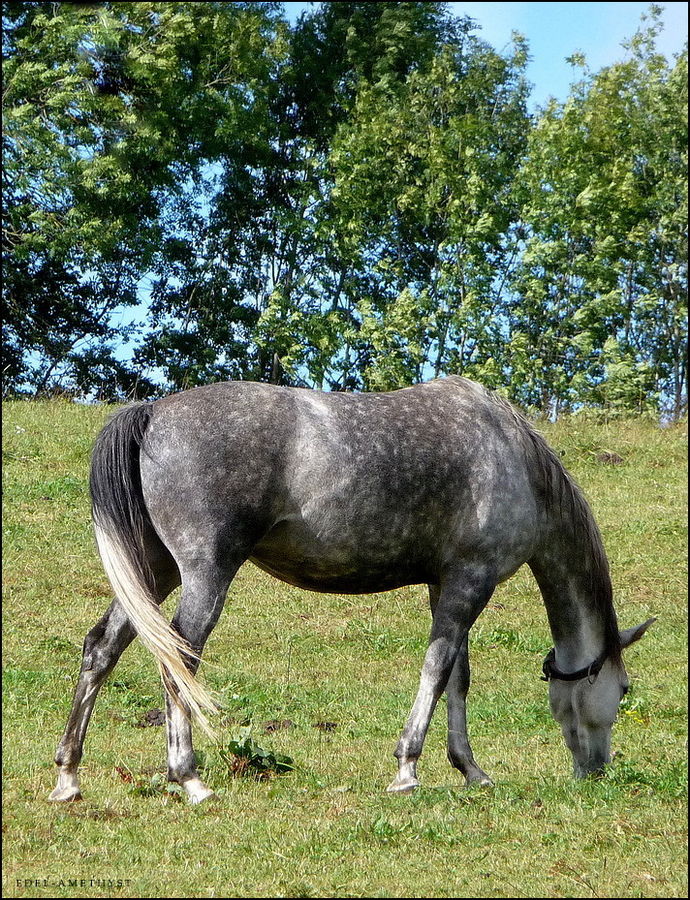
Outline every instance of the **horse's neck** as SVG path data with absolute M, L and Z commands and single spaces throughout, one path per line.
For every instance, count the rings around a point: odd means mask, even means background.
M 551 528 L 542 550 L 530 563 L 545 603 L 556 654 L 556 662 L 559 668 L 568 671 L 586 666 L 599 656 L 611 643 L 611 633 L 615 619 L 610 599 L 610 585 L 607 562 L 602 548 L 591 545 L 591 535 L 579 533 L 575 528 Z
M 599 531 L 591 511 L 581 491 L 563 467 L 558 457 L 528 423 L 522 422 L 522 433 L 531 471 L 539 486 L 541 534 L 537 549 L 529 564 L 537 579 L 546 606 L 559 668 L 577 669 L 587 665 L 604 651 L 616 655 L 620 652 L 620 641 L 613 605 L 608 563 Z

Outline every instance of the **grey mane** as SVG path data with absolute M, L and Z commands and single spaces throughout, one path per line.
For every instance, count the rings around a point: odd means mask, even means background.
M 590 587 L 593 606 L 601 613 L 605 628 L 606 651 L 615 662 L 621 659 L 622 647 L 614 605 L 609 565 L 599 528 L 582 490 L 563 465 L 560 458 L 523 414 L 498 393 L 482 388 L 487 399 L 511 416 L 522 437 L 525 450 L 532 463 L 536 486 L 540 492 L 547 511 L 557 511 L 565 528 L 570 529 L 574 543 L 584 549 L 588 556 L 587 562 L 591 580 Z

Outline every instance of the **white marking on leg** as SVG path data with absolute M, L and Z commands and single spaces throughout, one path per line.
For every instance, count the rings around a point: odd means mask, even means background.
M 210 797 L 214 797 L 214 792 L 207 787 L 198 777 L 191 778 L 183 782 L 183 787 L 187 794 L 190 803 L 194 805 L 198 804 Z
M 56 787 L 49 796 L 49 801 L 60 802 L 68 802 L 82 800 L 77 772 L 66 766 L 60 768 Z
M 416 789 L 420 784 L 416 774 L 416 760 L 400 761 L 398 772 L 393 782 L 388 786 L 387 791 L 393 793 L 409 793 Z
M 197 804 L 214 795 L 213 791 L 208 788 L 196 774 L 195 766 L 190 762 L 194 757 L 192 742 L 191 723 L 184 710 L 174 700 L 169 703 L 168 738 L 168 773 L 181 784 L 185 791 L 189 800 L 193 804 Z

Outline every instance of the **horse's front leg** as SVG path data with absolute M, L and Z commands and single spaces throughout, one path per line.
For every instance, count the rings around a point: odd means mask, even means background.
M 468 633 L 461 643 L 446 689 L 448 704 L 448 760 L 465 775 L 467 785 L 474 783 L 491 786 L 491 780 L 475 762 L 469 742 L 466 718 L 466 698 L 470 683 L 470 673 L 468 643 Z M 431 611 L 434 614 L 440 595 L 440 586 L 431 584 L 428 586 Z
M 65 802 L 81 799 L 78 775 L 78 767 L 82 757 L 84 740 L 97 695 L 103 683 L 136 633 L 120 604 L 115 600 L 101 619 L 87 635 L 84 642 L 82 664 L 70 715 L 55 755 L 55 761 L 59 769 L 58 782 L 49 799 L 53 801 Z
M 416 773 L 416 767 L 432 715 L 439 698 L 447 686 L 462 645 L 467 639 L 467 632 L 488 601 L 495 587 L 495 582 L 487 565 L 467 563 L 447 575 L 439 589 L 431 588 L 433 620 L 429 646 L 424 661 L 417 696 L 394 754 L 398 760 L 398 774 L 387 790 L 394 792 L 408 793 L 419 785 Z
M 446 690 L 447 694 L 448 728 L 448 758 L 452 766 L 460 770 L 465 777 L 467 786 L 473 783 L 488 786 L 492 784 L 491 779 L 475 762 L 468 738 L 466 716 L 466 698 L 470 683 L 470 671 L 468 649 L 468 637 L 467 633 L 461 643 Z

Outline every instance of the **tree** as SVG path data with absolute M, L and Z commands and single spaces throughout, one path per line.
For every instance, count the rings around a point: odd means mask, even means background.
M 516 34 L 511 54 L 504 58 L 471 34 L 472 23 L 465 19 L 430 59 L 399 82 L 383 76 L 373 84 L 362 83 L 352 115 L 338 130 L 331 159 L 335 182 L 333 200 L 336 240 L 354 262 L 347 302 L 352 324 L 346 336 L 345 359 L 360 370 L 363 383 L 371 388 L 395 387 L 441 373 L 460 372 L 493 383 L 499 374 L 503 298 L 506 276 L 515 258 L 510 227 L 517 213 L 511 186 L 524 150 L 529 125 L 525 107 L 527 93 L 524 72 L 527 56 L 524 40 Z
M 174 389 L 230 378 L 271 380 L 337 390 L 396 387 L 443 374 L 462 373 L 507 392 L 516 402 L 552 416 L 587 402 L 611 410 L 659 408 L 676 418 L 686 409 L 687 165 L 687 50 L 671 65 L 655 51 L 659 12 L 631 39 L 626 60 L 591 74 L 580 56 L 571 59 L 583 72 L 566 103 L 551 102 L 534 121 L 527 115 L 527 41 L 518 34 L 503 55 L 478 38 L 473 20 L 453 17 L 444 2 L 321 3 L 290 26 L 278 3 L 17 3 L 3 6 L 5 209 L 3 230 L 5 390 L 38 393 L 58 387 L 111 398 Z M 127 309 L 139 309 L 142 336 L 130 365 L 116 347 L 136 333 L 117 324 Z
M 25 385 L 36 391 L 57 380 L 68 385 L 82 380 L 86 367 L 77 360 L 86 351 L 109 363 L 104 371 L 125 377 L 125 368 L 112 356 L 111 339 L 118 335 L 111 318 L 116 308 L 137 303 L 137 285 L 170 244 L 166 231 L 178 225 L 190 186 L 201 181 L 204 161 L 230 147 L 213 114 L 222 110 L 226 126 L 235 118 L 246 125 L 252 111 L 250 84 L 260 101 L 260 86 L 270 67 L 266 49 L 273 37 L 265 34 L 274 15 L 273 4 L 71 3 L 9 3 L 4 5 L 5 123 L 4 136 L 6 211 L 3 233 L 4 301 L 10 313 L 5 322 L 6 383 L 11 390 Z M 143 382 L 132 369 L 129 380 L 141 388 Z
M 259 104 L 255 93 L 252 125 L 238 133 L 236 121 L 219 123 L 228 144 L 212 158 L 205 213 L 201 211 L 182 240 L 170 244 L 173 254 L 161 255 L 161 275 L 155 284 L 153 309 L 156 326 L 139 357 L 144 363 L 162 366 L 175 385 L 183 386 L 221 377 L 279 378 L 284 381 L 348 388 L 360 384 L 356 371 L 340 364 L 344 332 L 359 323 L 348 308 L 348 294 L 358 283 L 350 251 L 333 233 L 338 226 L 333 201 L 334 168 L 332 148 L 335 133 L 349 121 L 356 99 L 373 78 L 382 84 L 399 85 L 432 63 L 441 38 L 456 35 L 457 27 L 441 3 L 344 3 L 328 4 L 301 18 L 293 30 L 280 32 L 284 39 Z
M 527 160 L 521 170 L 522 224 L 528 239 L 511 283 L 514 293 L 510 316 L 511 378 L 515 398 L 552 415 L 584 403 L 625 410 L 665 407 L 676 419 L 686 406 L 687 262 L 687 49 L 672 66 L 655 49 L 660 12 L 652 6 L 649 23 L 628 44 L 629 58 L 592 74 L 586 68 L 565 104 L 549 103 L 531 133 Z

